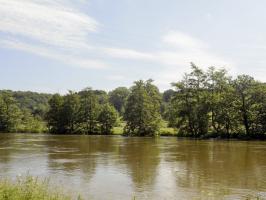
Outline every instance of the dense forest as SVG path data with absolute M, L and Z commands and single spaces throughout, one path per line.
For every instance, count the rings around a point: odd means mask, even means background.
M 136 81 L 131 88 L 119 87 L 109 92 L 87 88 L 79 92 L 69 91 L 67 95 L 53 94 L 43 94 L 31 92 L 15 92 L 8 90 L 0 90 L 0 132 L 32 132 L 37 133 L 44 132 L 56 134 L 114 134 L 118 130 L 125 135 L 134 136 L 150 136 L 159 135 L 166 130 L 174 130 L 174 135 L 201 138 L 215 137 L 228 138 L 265 138 L 266 134 L 266 84 L 246 75 L 240 75 L 234 78 L 229 75 L 225 69 L 218 69 L 211 67 L 207 70 L 203 70 L 192 63 L 190 72 L 185 74 L 181 80 L 172 84 L 173 88 L 160 93 L 159 89 L 154 85 L 152 80 L 143 81 L 143 80 Z M 165 126 L 172 127 L 162 131 Z

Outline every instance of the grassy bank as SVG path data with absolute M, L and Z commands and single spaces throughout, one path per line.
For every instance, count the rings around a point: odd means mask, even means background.
M 23 178 L 17 178 L 16 182 L 9 180 L 5 179 L 0 180 L 0 200 L 69 200 L 73 199 L 69 194 L 69 196 L 64 194 L 58 190 L 56 189 L 52 189 L 49 185 L 49 181 L 47 180 L 38 180 L 37 178 L 33 178 L 33 177 L 28 176 Z M 81 200 L 80 196 L 76 199 Z
M 168 127 L 168 125 L 166 121 L 163 121 L 160 128 L 160 136 L 177 136 L 177 131 L 173 128 Z M 119 126 L 114 127 L 113 130 L 113 134 L 116 135 L 123 135 L 123 131 L 126 124 L 125 122 L 121 122 L 120 121 Z

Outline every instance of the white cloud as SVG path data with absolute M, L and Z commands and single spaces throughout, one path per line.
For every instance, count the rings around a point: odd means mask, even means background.
M 77 54 L 83 55 L 88 53 L 93 48 L 90 44 L 88 37 L 89 33 L 98 31 L 99 23 L 88 15 L 84 14 L 76 7 L 81 0 L 75 1 L 76 5 L 74 5 L 68 0 L 22 0 L 0 0 L 0 32 L 4 33 L 8 36 L 3 35 L 1 41 L 2 47 L 15 49 L 23 51 L 59 61 L 76 67 L 87 68 L 101 68 L 106 67 L 106 64 L 101 61 L 77 56 Z
M 215 65 L 223 67 L 228 66 L 233 67 L 233 63 L 214 53 L 209 44 L 195 37 L 179 31 L 170 31 L 161 37 L 156 43 L 160 43 L 160 49 L 155 51 L 144 51 L 128 48 L 123 48 L 108 46 L 93 46 L 90 42 L 89 34 L 98 32 L 100 25 L 96 20 L 81 11 L 80 7 L 85 0 L 72 1 L 68 0 L 0 0 L 0 32 L 2 36 L 0 43 L 2 47 L 15 49 L 62 62 L 69 65 L 82 68 L 92 68 L 99 69 L 107 67 L 107 64 L 103 61 L 90 58 L 92 54 L 107 60 L 111 58 L 118 59 L 132 60 L 150 62 L 154 64 L 158 68 L 150 73 L 155 74 L 154 79 L 162 85 L 174 81 L 190 68 L 189 63 L 192 62 L 204 68 Z M 122 76 L 112 76 L 106 79 L 119 81 L 125 78 Z
M 190 48 L 191 50 L 194 49 L 203 49 L 207 47 L 208 45 L 202 41 L 187 34 L 183 33 L 179 31 L 169 31 L 167 34 L 162 37 L 162 41 L 170 45 L 177 47 L 181 49 L 186 49 Z
M 117 58 L 127 59 L 144 60 L 153 61 L 155 58 L 153 54 L 142 52 L 130 49 L 117 48 L 113 48 L 110 47 L 106 48 L 102 48 L 102 51 L 108 55 Z
M 34 40 L 43 44 L 50 45 L 60 48 L 73 48 L 77 49 L 84 48 L 89 48 L 89 43 L 87 37 L 88 32 L 93 32 L 97 30 L 98 24 L 94 19 L 68 6 L 68 4 L 61 1 L 47 0 L 43 1 L 31 0 L 0 0 L 0 31 L 12 34 L 14 36 L 21 36 L 30 40 Z
M 159 76 L 155 78 L 157 84 L 159 84 L 164 89 L 168 88 L 171 82 L 175 82 L 181 78 L 185 72 L 188 72 L 190 68 L 190 62 L 192 62 L 204 69 L 206 69 L 211 66 L 215 66 L 219 68 L 225 68 L 232 71 L 235 67 L 233 62 L 230 60 L 228 60 L 223 57 L 212 52 L 210 45 L 196 38 L 186 34 L 179 32 L 175 31 L 171 31 L 162 37 L 162 41 L 167 45 L 169 45 L 174 48 L 170 50 L 163 50 L 159 52 L 157 57 L 159 58 L 161 62 L 167 65 L 162 71 Z
M 157 51 L 149 52 L 139 51 L 131 49 L 115 48 L 105 48 L 104 52 L 113 57 L 123 59 L 129 59 L 152 62 L 160 66 L 161 66 L 160 71 L 153 77 L 159 85 L 163 88 L 169 87 L 169 83 L 176 81 L 182 77 L 182 75 L 190 69 L 190 62 L 193 62 L 197 65 L 204 69 L 206 69 L 211 66 L 223 67 L 233 72 L 234 66 L 233 62 L 213 53 L 211 47 L 206 43 L 201 40 L 184 33 L 177 31 L 170 31 L 163 36 L 161 40 L 162 48 Z
M 232 62 L 228 61 L 222 57 L 214 54 L 208 46 L 207 44 L 200 40 L 180 32 L 172 31 L 162 37 L 161 43 L 166 43 L 160 51 L 147 52 L 130 49 L 110 47 L 108 48 L 102 48 L 103 52 L 112 57 L 123 59 L 145 60 L 159 63 L 164 65 L 175 66 L 184 66 L 189 65 L 190 62 L 193 62 L 203 67 L 207 67 L 211 66 L 216 65 L 224 67 L 227 66 L 232 65 Z
M 193 62 L 203 67 L 207 67 L 211 66 L 216 65 L 224 67 L 233 63 L 228 61 L 222 57 L 214 54 L 211 50 L 206 43 L 198 39 L 183 33 L 175 31 L 171 31 L 163 36 L 161 42 L 164 44 L 162 49 L 157 51 L 148 52 L 140 51 L 132 49 L 111 47 L 103 48 L 101 50 L 108 55 L 112 57 L 117 58 L 124 59 L 143 60 L 160 63 L 160 64 L 174 66 L 180 66 L 189 65 L 190 62 Z
M 66 64 L 74 66 L 81 68 L 90 69 L 97 69 L 106 68 L 107 66 L 104 62 L 96 60 L 76 56 L 69 54 L 59 53 L 56 51 L 51 50 L 51 49 L 40 46 L 36 46 L 32 44 L 29 44 L 17 41 L 7 40 L 0 40 L 0 43 L 1 47 L 9 48 L 19 50 L 30 53 L 40 56 L 52 59 L 57 60 Z

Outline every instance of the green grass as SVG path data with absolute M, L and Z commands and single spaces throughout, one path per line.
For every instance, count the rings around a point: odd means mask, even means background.
M 175 136 L 177 135 L 177 131 L 173 128 L 168 127 L 168 122 L 166 121 L 162 121 L 160 131 L 160 135 L 163 136 Z
M 160 135 L 163 136 L 177 136 L 177 131 L 173 128 L 168 127 L 168 125 L 166 121 L 163 121 L 161 125 L 160 131 Z M 122 135 L 123 133 L 124 128 L 125 124 L 125 122 L 119 122 L 121 123 L 117 126 L 113 128 L 113 134 L 116 135 Z
M 47 180 L 38 180 L 38 178 L 34 178 L 30 176 L 28 176 L 21 178 L 16 178 L 18 179 L 14 182 L 8 179 L 0 180 L 0 200 L 69 200 L 73 199 L 71 196 L 65 195 L 57 190 L 58 189 L 52 189 L 49 185 L 49 181 Z M 81 200 L 80 196 L 76 199 Z
M 113 134 L 116 135 L 122 135 L 123 133 L 123 128 L 125 127 L 120 126 L 118 127 L 114 127 L 113 130 Z
M 163 136 L 177 136 L 177 133 L 175 129 L 174 128 L 166 127 L 161 127 L 160 130 L 160 135 Z

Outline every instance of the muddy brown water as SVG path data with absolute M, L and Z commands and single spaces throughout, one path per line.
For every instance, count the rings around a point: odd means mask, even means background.
M 0 177 L 9 177 L 13 179 L 17 176 L 29 174 L 43 178 L 49 178 L 51 183 L 60 187 L 65 191 L 72 194 L 80 194 L 86 199 L 116 199 L 159 199 L 252 199 L 258 197 L 266 200 L 266 141 L 231 141 L 197 140 L 170 138 L 133 138 L 117 136 L 64 136 L 21 134 L 0 134 Z

